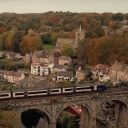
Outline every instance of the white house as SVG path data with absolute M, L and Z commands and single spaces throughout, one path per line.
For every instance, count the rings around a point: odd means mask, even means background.
M 60 71 L 62 72 L 59 72 L 56 74 L 57 75 L 52 78 L 54 81 L 70 81 L 70 82 L 74 81 L 74 77 L 73 72 L 69 71 Z
M 48 74 L 52 72 L 53 65 L 54 67 L 53 63 L 48 64 L 36 63 L 32 63 L 31 66 L 31 74 L 34 75 L 39 75 L 41 76 L 46 75 L 50 75 Z

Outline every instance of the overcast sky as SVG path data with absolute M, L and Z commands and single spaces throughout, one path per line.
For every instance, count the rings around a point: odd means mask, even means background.
M 40 13 L 48 11 L 63 11 L 80 12 L 101 12 L 99 13 L 106 12 L 119 12 L 128 13 L 128 0 L 0 0 L 0 13 L 3 12 L 7 12 L 24 13 Z

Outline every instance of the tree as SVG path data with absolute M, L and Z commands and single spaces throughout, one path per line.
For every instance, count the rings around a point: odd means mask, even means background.
M 63 111 L 60 115 L 57 121 L 57 128 L 78 128 L 79 126 L 79 122 L 77 121 L 78 119 L 78 117 L 74 116 L 71 114 L 67 112 Z
M 7 50 L 11 50 L 11 46 L 13 45 L 13 39 L 15 34 L 17 30 L 15 29 L 13 29 L 9 31 L 8 30 L 7 35 L 5 41 L 5 49 Z
M 22 40 L 22 38 L 24 34 L 24 32 L 22 31 L 17 31 L 14 35 L 12 41 L 13 42 L 11 46 L 11 50 L 15 52 L 20 52 L 20 44 Z
M 79 60 L 83 60 L 87 62 L 87 58 L 86 51 L 88 43 L 87 40 L 81 40 L 78 45 L 77 49 L 76 50 L 76 56 L 77 56 Z
M 32 35 L 26 35 L 24 36 L 23 36 L 20 46 L 21 51 L 24 53 L 32 52 L 38 50 L 42 49 L 43 48 L 43 44 L 41 40 L 40 36 Z
M 43 34 L 41 37 L 42 42 L 45 44 L 52 44 L 51 33 L 45 33 L 47 34 Z
M 2 34 L 0 34 L 0 50 L 5 50 L 5 41 L 7 34 L 6 32 Z
M 113 20 L 122 21 L 124 16 L 123 15 L 122 13 L 115 13 L 117 14 L 113 14 L 112 18 Z
M 87 29 L 86 36 L 89 37 L 100 37 L 104 35 L 104 32 L 101 26 L 101 22 L 94 19 L 92 19 L 89 23 L 88 27 L 87 25 Z

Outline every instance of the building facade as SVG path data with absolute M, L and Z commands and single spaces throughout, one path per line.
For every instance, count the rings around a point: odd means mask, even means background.
M 58 64 L 61 65 L 71 65 L 72 61 L 71 57 L 67 56 L 61 56 L 58 61 Z
M 79 82 L 85 79 L 85 74 L 83 70 L 82 71 L 80 66 L 79 69 L 76 70 L 76 77 L 78 82 Z
M 54 65 L 53 63 L 48 64 L 36 63 L 32 63 L 31 66 L 31 74 L 34 75 L 44 76 L 49 75 L 52 71 L 52 69 Z
M 55 81 L 70 81 L 70 82 L 74 81 L 75 78 L 74 77 L 73 72 L 69 71 L 60 71 L 62 72 L 58 72 L 55 76 L 55 77 L 52 78 L 54 82 Z
M 113 65 L 111 66 L 110 73 L 110 79 L 114 82 L 122 81 L 126 81 L 127 83 L 128 79 L 128 64 L 117 62 L 119 61 L 115 61 Z
M 23 72 L 18 72 L 8 71 L 0 70 L 0 77 L 6 79 L 7 81 L 7 82 L 11 83 L 15 83 L 19 81 L 24 79 L 25 77 L 25 76 Z

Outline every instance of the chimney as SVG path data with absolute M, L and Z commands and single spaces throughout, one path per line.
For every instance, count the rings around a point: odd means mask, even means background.
M 80 71 L 81 70 L 81 66 L 79 66 L 78 70 Z

